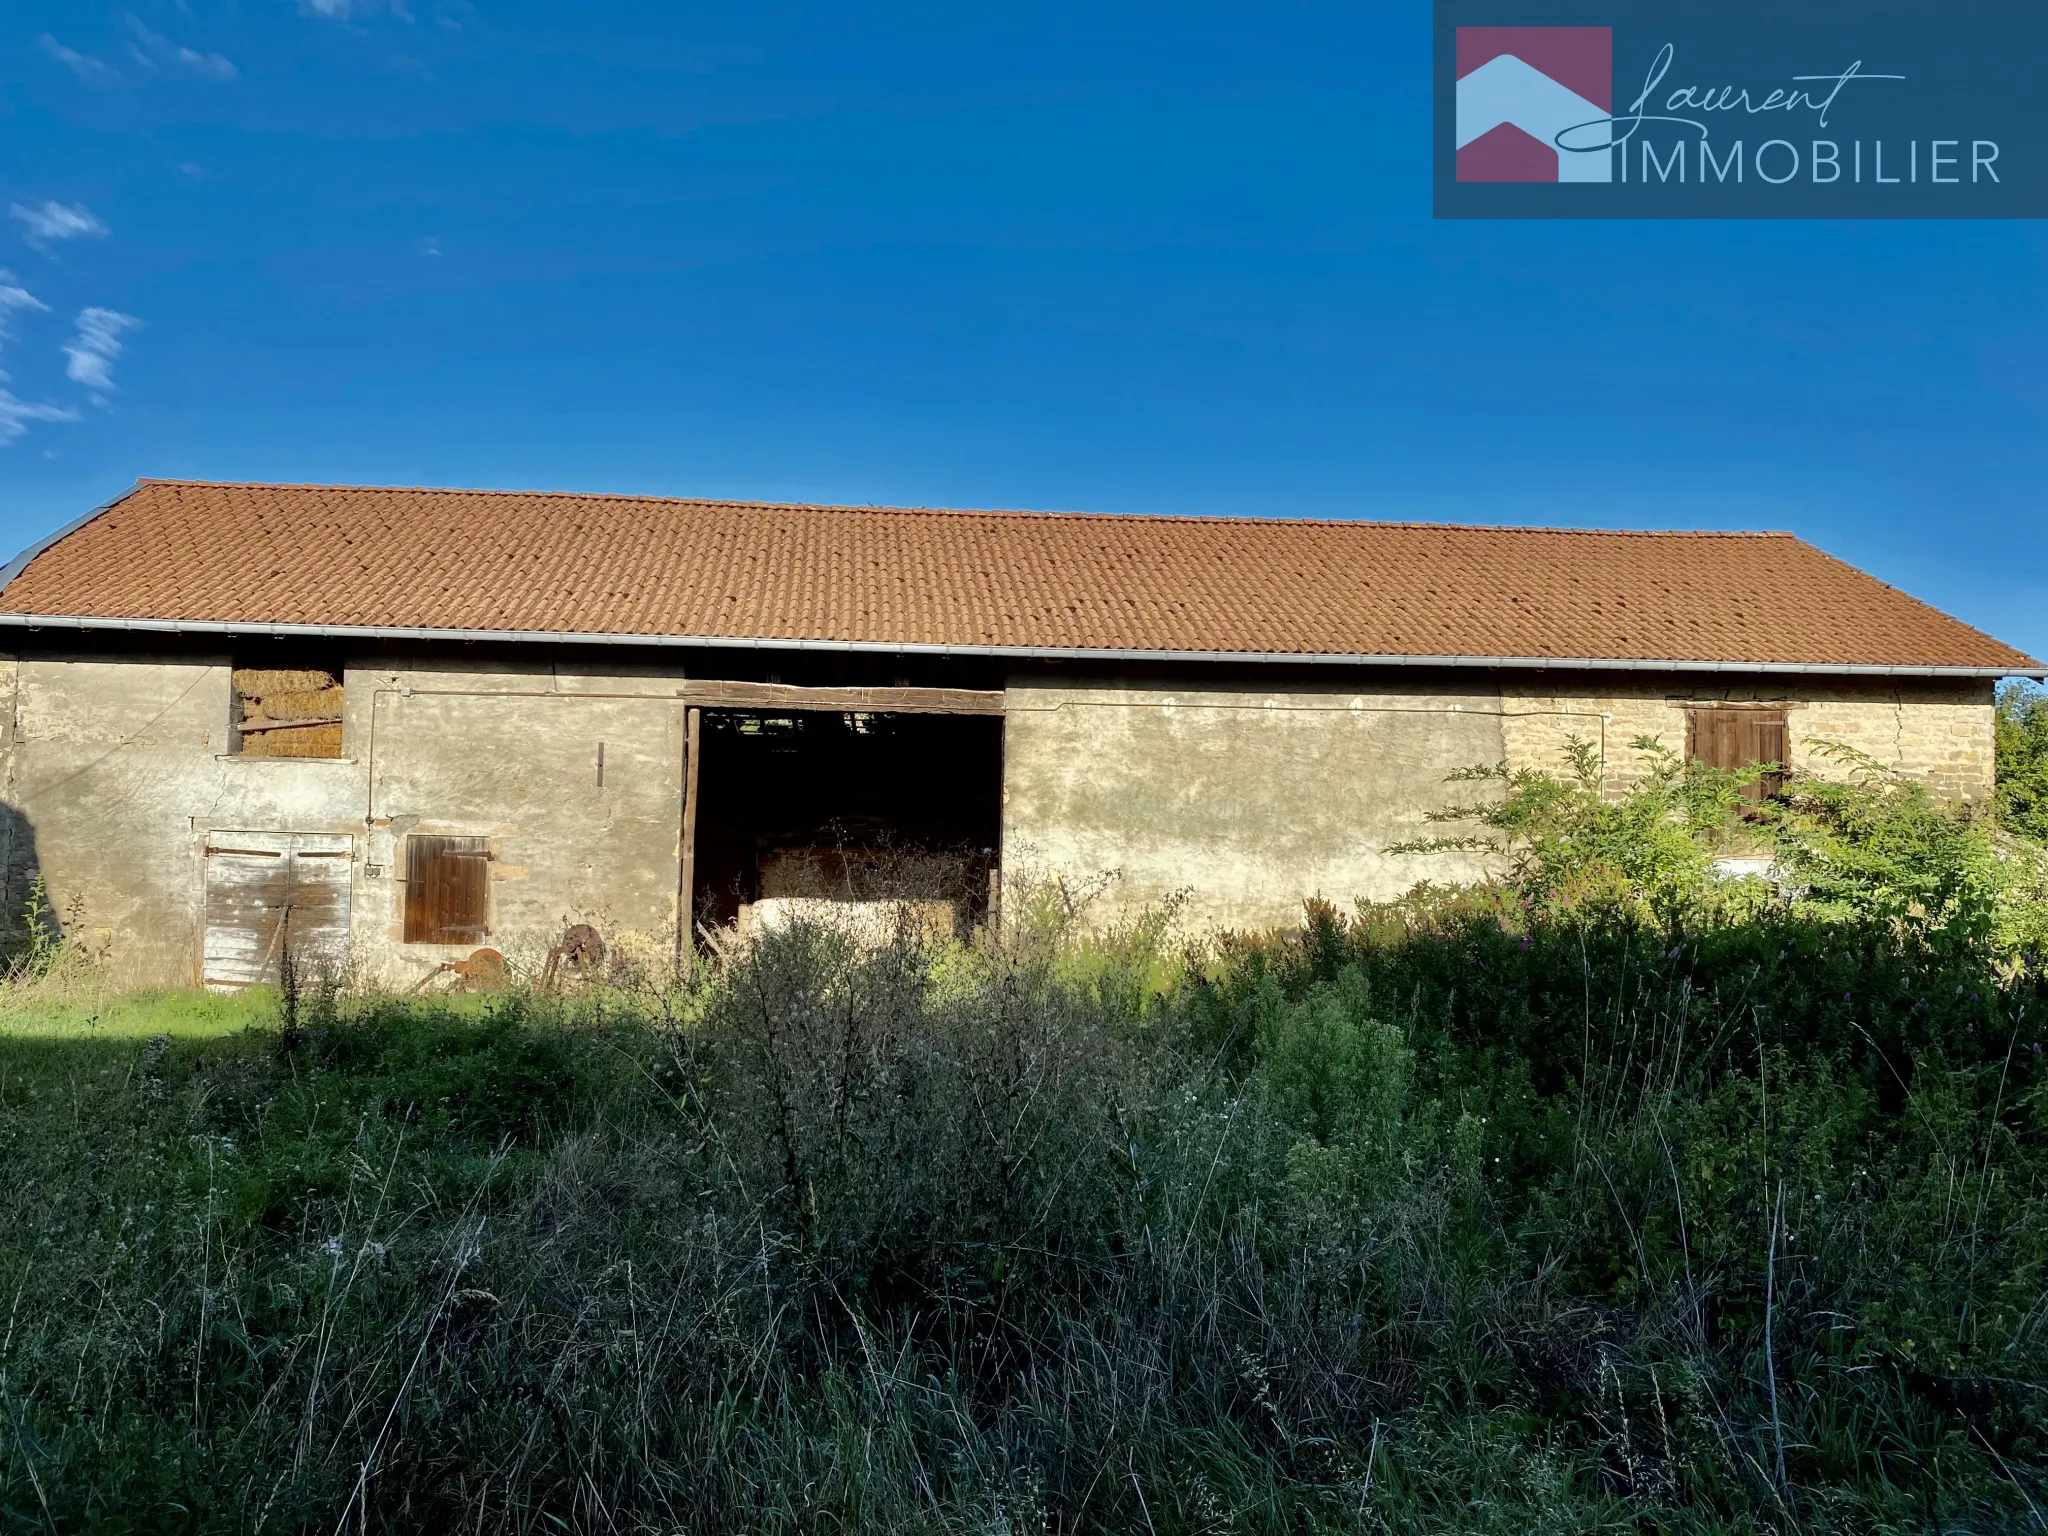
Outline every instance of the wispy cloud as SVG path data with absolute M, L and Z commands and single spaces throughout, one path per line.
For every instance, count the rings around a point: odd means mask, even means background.
M 398 20 L 409 22 L 413 19 L 403 0 L 298 0 L 298 8 L 301 15 L 344 21 L 375 15 L 387 11 Z
M 40 402 L 22 400 L 0 385 L 0 446 L 8 445 L 25 434 L 30 422 L 58 422 L 80 420 L 80 414 L 77 410 Z
M 66 376 L 94 393 L 95 403 L 104 393 L 113 391 L 112 366 L 125 350 L 120 337 L 124 331 L 141 326 L 142 322 L 134 317 L 107 308 L 87 307 L 77 317 L 77 335 L 62 348 L 68 359 Z
M 101 59 L 67 47 L 47 32 L 40 35 L 39 44 L 45 53 L 74 72 L 80 79 L 93 82 L 101 82 L 116 78 L 116 72 Z
M 238 71 L 235 65 L 224 56 L 217 53 L 199 53 L 189 48 L 179 46 L 174 57 L 180 65 L 206 78 L 225 81 L 237 78 Z
M 131 12 L 125 12 L 122 17 L 135 39 L 129 46 L 130 55 L 144 67 L 182 71 L 203 78 L 219 81 L 230 81 L 238 77 L 237 67 L 222 54 L 203 53 L 178 44 L 150 28 Z
M 81 237 L 105 237 L 109 229 L 82 204 L 61 204 L 53 200 L 45 200 L 39 207 L 15 203 L 10 206 L 10 215 L 25 226 L 25 237 L 32 246 L 44 248 L 53 243 Z
M 10 317 L 14 310 L 47 311 L 48 307 L 19 285 L 13 273 L 0 267 L 0 340 L 6 339 L 11 333 Z
M 25 434 L 31 422 L 78 421 L 80 413 L 75 409 L 42 402 L 22 400 L 5 387 L 10 375 L 0 369 L 0 448 L 8 445 Z M 16 311 L 46 311 L 48 306 L 21 287 L 10 271 L 0 267 L 0 343 L 12 336 L 11 318 Z

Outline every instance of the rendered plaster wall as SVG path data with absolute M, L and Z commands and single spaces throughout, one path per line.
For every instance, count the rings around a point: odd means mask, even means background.
M 1504 753 L 1499 699 L 1494 690 L 1357 692 L 1305 688 L 1279 692 L 1248 687 L 1172 690 L 1014 678 L 1006 695 L 1003 855 L 1006 894 L 1055 875 L 1081 887 L 1112 876 L 1089 916 L 1101 920 L 1129 914 L 1185 891 L 1184 921 L 1192 928 L 1261 928 L 1298 922 L 1304 898 L 1319 895 L 1347 907 L 1358 898 L 1391 899 L 1421 881 L 1471 879 L 1479 865 L 1467 855 L 1388 855 L 1386 847 L 1434 833 L 1423 817 L 1455 797 L 1444 775 L 1462 765 L 1496 763 Z
M 1912 679 L 1832 681 L 1820 686 L 1765 677 L 1748 684 L 1711 684 L 1705 679 L 1675 675 L 1575 693 L 1544 692 L 1541 684 L 1504 687 L 1502 695 L 1505 759 L 1511 767 L 1534 767 L 1561 773 L 1568 770 L 1568 742 L 1573 735 L 1591 745 L 1603 765 L 1602 780 L 1610 794 L 1643 777 L 1650 761 L 1630 744 L 1646 736 L 1681 754 L 1687 746 L 1686 705 L 1722 702 L 1784 705 L 1793 770 L 1840 777 L 1848 767 L 1822 750 L 1822 743 L 1849 747 L 1902 774 L 1923 780 L 1942 798 L 1987 804 L 1995 782 L 1993 685 L 1989 681 Z
M 4 794 L 22 850 L 15 873 L 43 875 L 52 905 L 66 932 L 106 955 L 117 984 L 182 984 L 197 981 L 206 835 L 216 827 L 361 832 L 349 763 L 250 759 L 230 754 L 230 669 L 227 658 L 102 659 L 20 659 L 16 673 Z M 10 914 L 19 910 L 26 882 L 18 877 L 5 893 Z
M 403 944 L 403 839 L 412 832 L 489 838 L 492 855 L 489 944 L 514 960 L 535 964 L 569 924 L 591 923 L 612 947 L 652 958 L 672 953 L 675 932 L 685 716 L 677 676 L 565 674 L 542 667 L 469 672 L 421 667 L 349 675 L 350 709 L 362 755 L 374 763 L 356 824 L 369 823 L 355 925 L 358 962 L 380 956 L 384 981 L 408 984 L 435 963 L 465 955 L 470 948 Z
M 31 875 L 41 872 L 64 928 L 106 955 L 117 984 L 190 984 L 198 981 L 208 834 L 232 831 L 338 832 L 352 837 L 351 952 L 364 982 L 404 986 L 471 948 L 403 944 L 403 835 L 412 830 L 488 837 L 493 853 L 489 944 L 516 959 L 539 955 L 568 922 L 590 922 L 628 949 L 672 944 L 678 857 L 682 712 L 675 677 L 566 675 L 545 666 L 475 672 L 401 664 L 347 672 L 344 757 L 334 760 L 259 758 L 230 752 L 230 658 L 81 658 L 0 661 L 0 733 L 4 762 L 6 912 L 17 915 Z M 605 743 L 604 783 L 597 783 L 597 743 Z

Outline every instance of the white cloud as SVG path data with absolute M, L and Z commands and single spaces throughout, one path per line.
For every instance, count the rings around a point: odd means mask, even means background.
M 175 43 L 150 28 L 131 12 L 125 12 L 124 19 L 137 41 L 129 45 L 129 53 L 144 67 L 177 69 L 206 79 L 229 81 L 238 77 L 238 71 L 232 62 L 219 53 L 202 53 Z
M 413 19 L 403 0 L 298 0 L 298 8 L 301 15 L 344 21 L 375 15 L 387 11 L 398 20 L 409 22 Z
M 15 311 L 47 311 L 48 307 L 19 285 L 11 271 L 0 267 L 0 345 L 11 340 L 13 335 L 12 316 Z M 4 384 L 10 377 L 4 369 L 0 369 L 0 384 Z
M 5 387 L 10 375 L 0 369 L 0 448 L 25 435 L 31 422 L 74 421 L 80 418 L 77 410 L 48 403 L 22 400 Z M 17 311 L 46 311 L 48 307 L 19 285 L 11 271 L 0 267 L 0 342 L 11 338 L 10 316 Z
M 202 54 L 182 46 L 176 49 L 175 59 L 182 66 L 203 77 L 223 81 L 232 80 L 238 77 L 238 70 L 232 62 L 222 55 L 215 53 Z
M 112 367 L 125 348 L 119 338 L 122 332 L 139 326 L 143 323 L 134 317 L 101 307 L 88 307 L 77 316 L 77 335 L 62 347 L 68 359 L 67 377 L 93 391 L 96 402 L 102 394 L 113 390 Z
M 8 444 L 24 435 L 30 422 L 77 421 L 80 415 L 76 410 L 39 402 L 21 400 L 4 387 L 0 387 L 0 447 Z
M 53 242 L 88 236 L 103 237 L 110 232 L 83 204 L 63 204 L 47 199 L 38 208 L 17 203 L 10 206 L 10 215 L 24 224 L 28 243 L 41 248 Z
M 8 322 L 10 313 L 15 310 L 27 310 L 46 311 L 49 307 L 17 284 L 14 273 L 0 267 L 0 340 L 11 334 Z
M 39 44 L 48 55 L 74 72 L 80 79 L 90 81 L 104 81 L 115 77 L 115 72 L 102 60 L 67 47 L 46 32 L 40 35 Z

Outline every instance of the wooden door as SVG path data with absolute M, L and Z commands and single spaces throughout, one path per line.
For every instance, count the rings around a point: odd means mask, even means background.
M 347 966 L 353 838 L 345 834 L 254 832 L 216 832 L 208 838 L 202 980 L 207 987 L 222 991 L 278 981 L 282 957 L 289 947 L 299 977 L 306 983 L 323 974 L 338 978 Z
M 1716 769 L 1738 769 L 1761 764 L 1785 765 L 1788 745 L 1786 712 L 1782 707 L 1704 706 L 1688 710 L 1689 731 L 1688 758 Z M 1783 789 L 1784 772 L 1770 772 L 1744 785 L 1743 793 L 1752 800 L 1776 796 Z

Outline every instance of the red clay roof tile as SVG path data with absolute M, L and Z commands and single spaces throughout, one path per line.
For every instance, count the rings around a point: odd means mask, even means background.
M 803 506 L 614 496 L 149 481 L 41 551 L 0 593 L 0 612 L 68 618 L 665 637 L 1057 651 L 1119 651 L 1763 664 L 2036 669 L 2032 659 L 1786 534 L 1640 533 L 1390 523 Z

